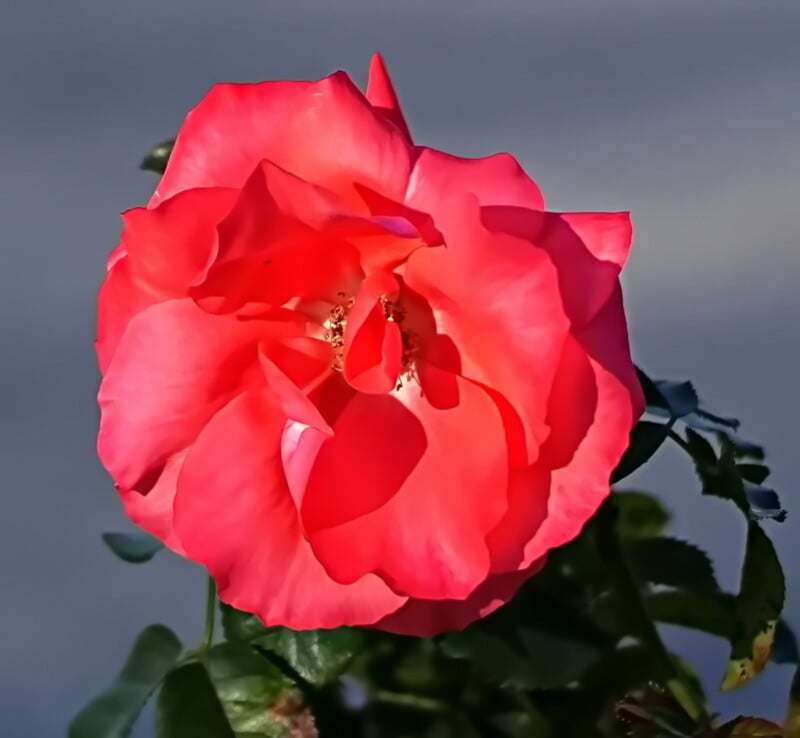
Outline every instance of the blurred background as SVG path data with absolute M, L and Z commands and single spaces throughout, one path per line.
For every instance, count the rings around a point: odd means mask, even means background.
M 157 180 L 136 168 L 149 146 L 175 133 L 188 109 L 216 82 L 320 77 L 342 67 L 363 85 L 371 53 L 384 53 L 417 141 L 470 157 L 510 150 L 540 184 L 554 210 L 632 210 L 637 242 L 624 279 L 636 360 L 655 376 L 692 379 L 710 408 L 740 416 L 743 436 L 766 444 L 776 486 L 791 514 L 784 525 L 768 524 L 788 572 L 790 621 L 800 628 L 800 567 L 796 564 L 800 516 L 795 428 L 800 406 L 798 210 L 800 203 L 800 4 L 795 0 L 390 0 L 141 0 L 133 2 L 6 2 L 0 13 L 0 302 L 0 465 L 3 481 L 0 527 L 0 736 L 61 737 L 72 714 L 115 675 L 137 631 L 154 620 L 169 624 L 191 643 L 200 638 L 204 591 L 202 572 L 168 554 L 140 568 L 118 563 L 99 541 L 102 530 L 129 530 L 111 483 L 95 458 L 97 372 L 93 352 L 95 294 L 120 228 L 118 212 L 146 201 Z M 730 503 L 702 498 L 686 457 L 669 447 L 628 485 L 657 491 L 675 512 L 677 532 L 711 551 L 724 586 L 736 589 L 744 533 L 741 517 Z M 771 666 L 757 683 L 726 697 L 716 692 L 729 653 L 726 643 L 669 629 L 670 644 L 699 667 L 719 711 L 782 718 L 792 668 Z

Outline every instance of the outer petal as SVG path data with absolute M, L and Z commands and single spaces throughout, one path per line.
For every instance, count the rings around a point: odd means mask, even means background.
M 208 315 L 187 299 L 171 301 L 152 306 L 134 317 L 123 337 L 100 387 L 98 398 L 102 414 L 98 445 L 100 458 L 120 487 L 147 492 L 157 479 L 170 456 L 186 448 L 213 414 L 254 379 L 261 379 L 257 359 L 257 342 L 269 332 L 262 321 L 239 322 L 232 318 Z
M 469 159 L 457 157 L 434 149 L 421 148 L 417 157 L 408 184 L 405 201 L 409 206 L 432 214 L 438 226 L 440 212 L 451 207 L 449 194 L 455 189 L 460 192 L 469 192 L 476 196 L 480 205 L 511 205 L 537 210 L 544 210 L 544 202 L 541 192 L 535 182 L 529 178 L 513 156 L 503 153 L 483 158 Z
M 152 535 L 158 538 L 167 546 L 180 555 L 184 554 L 183 548 L 175 532 L 173 522 L 173 503 L 176 491 L 178 476 L 188 450 L 184 449 L 169 458 L 155 484 L 150 489 L 143 492 L 118 488 L 125 511 L 131 520 Z
M 451 408 L 435 408 L 422 396 L 416 383 L 406 383 L 400 391 L 387 396 L 355 395 L 333 425 L 335 435 L 321 447 L 309 481 L 301 512 L 308 540 L 328 572 L 338 581 L 349 582 L 370 571 L 378 573 L 395 591 L 425 599 L 466 598 L 487 577 L 490 561 L 484 538 L 505 512 L 509 459 L 501 413 L 489 394 L 473 383 L 456 376 L 457 401 Z
M 395 199 L 402 200 L 410 171 L 410 150 L 403 134 L 375 111 L 345 73 L 338 72 L 318 82 L 267 82 L 251 85 L 224 84 L 214 87 L 187 118 L 179 134 L 166 171 L 151 200 L 150 207 L 184 189 L 213 186 L 240 187 L 259 162 L 265 158 L 304 179 L 324 186 L 359 202 L 352 184 L 359 182 Z
M 412 290 L 426 298 L 435 319 L 437 333 L 448 338 L 459 350 L 461 362 L 460 373 L 502 393 L 520 416 L 525 427 L 529 460 L 533 461 L 548 432 L 544 417 L 546 405 L 561 349 L 569 328 L 558 285 L 556 270 L 545 251 L 532 247 L 528 241 L 487 229 L 480 221 L 478 208 L 473 197 L 463 197 L 443 202 L 437 225 L 443 230 L 447 243 L 445 249 L 421 249 L 412 254 L 406 266 L 405 281 Z M 429 346 L 422 344 L 421 351 L 424 357 Z
M 612 297 L 591 323 L 574 337 L 586 353 L 586 359 L 594 377 L 596 398 L 592 417 L 587 419 L 587 396 L 584 390 L 568 392 L 566 387 L 555 390 L 548 411 L 548 419 L 555 427 L 564 422 L 581 427 L 554 430 L 553 439 L 543 450 L 542 463 L 552 465 L 552 478 L 547 515 L 539 529 L 525 548 L 523 561 L 530 562 L 574 538 L 610 492 L 610 475 L 627 447 L 630 429 L 644 410 L 642 393 L 631 362 L 621 294 L 618 284 Z M 565 384 L 569 381 L 570 369 L 576 369 L 579 353 L 573 349 L 566 351 L 562 377 Z M 573 450 L 568 447 L 578 441 Z
M 515 235 L 528 240 L 547 251 L 558 270 L 560 288 L 567 313 L 574 326 L 579 327 L 587 324 L 606 303 L 613 291 L 630 249 L 632 237 L 632 228 L 629 213 L 545 213 L 517 207 L 492 206 L 482 208 L 482 220 L 490 229 Z
M 105 373 L 117 348 L 120 340 L 132 318 L 149 306 L 169 299 L 174 296 L 168 292 L 150 287 L 133 277 L 129 260 L 127 255 L 122 255 L 111 266 L 108 274 L 99 291 L 98 298 L 98 318 L 96 347 L 100 372 Z
M 218 584 L 221 599 L 238 608 L 256 614 L 269 625 L 284 625 L 298 630 L 373 623 L 401 606 L 407 599 L 392 593 L 378 577 L 369 574 L 349 585 L 341 585 L 330 579 L 315 558 L 302 533 L 293 501 L 286 486 L 281 463 L 281 434 L 286 420 L 271 399 L 268 389 L 241 395 L 218 413 L 197 438 L 181 471 L 175 503 L 175 526 L 188 557 L 205 565 Z
M 383 59 L 380 54 L 374 54 L 371 61 L 367 87 L 366 98 L 373 106 L 385 115 L 387 119 L 394 123 L 411 144 L 412 138 L 406 122 L 396 93 Z
M 377 623 L 374 627 L 390 632 L 406 635 L 428 637 L 448 631 L 463 629 L 471 623 L 490 614 L 511 599 L 524 582 L 540 570 L 545 562 L 543 558 L 523 570 L 505 574 L 491 576 L 464 600 L 454 600 L 436 601 L 411 599 L 401 608 Z

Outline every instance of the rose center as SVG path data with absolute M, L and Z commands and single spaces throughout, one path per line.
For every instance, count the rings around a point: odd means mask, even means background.
M 380 296 L 379 305 L 375 307 L 380 311 L 382 320 L 396 325 L 399 329 L 402 349 L 396 389 L 402 388 L 405 382 L 415 379 L 414 361 L 418 348 L 418 343 L 415 333 L 406 326 L 406 311 L 399 300 L 388 295 Z M 334 370 L 340 372 L 344 371 L 346 352 L 346 334 L 349 317 L 355 301 L 349 293 L 338 292 L 339 302 L 331 307 L 326 319 L 323 323 L 323 337 L 332 347 L 331 365 Z

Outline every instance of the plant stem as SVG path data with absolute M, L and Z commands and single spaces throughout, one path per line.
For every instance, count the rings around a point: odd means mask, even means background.
M 448 712 L 448 707 L 446 704 L 435 699 L 419 695 L 404 693 L 400 693 L 387 690 L 377 690 L 371 695 L 374 700 L 381 703 L 394 705 L 427 712 Z
M 207 591 L 205 621 L 203 638 L 199 651 L 204 652 L 209 650 L 213 644 L 215 625 L 215 618 L 217 603 L 216 585 L 214 580 L 211 576 L 207 576 Z
M 709 719 L 704 707 L 698 701 L 693 691 L 678 670 L 653 621 L 646 611 L 639 587 L 632 575 L 622 552 L 615 526 L 616 510 L 610 499 L 598 512 L 596 541 L 599 554 L 607 567 L 615 596 L 625 608 L 625 615 L 633 630 L 635 636 L 653 657 L 660 679 L 675 699 L 694 721 L 708 724 Z

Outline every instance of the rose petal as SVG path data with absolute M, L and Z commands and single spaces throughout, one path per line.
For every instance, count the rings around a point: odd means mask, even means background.
M 375 111 L 345 73 L 339 72 L 317 82 L 267 82 L 249 85 L 224 84 L 215 86 L 188 116 L 178 136 L 165 173 L 150 203 L 151 207 L 181 190 L 198 187 L 241 187 L 258 163 L 266 158 L 293 174 L 359 202 L 352 184 L 359 182 L 397 200 L 402 200 L 411 168 L 409 146 L 403 134 Z
M 379 394 L 391 391 L 397 383 L 400 372 L 403 350 L 401 332 L 397 323 L 387 320 L 381 300 L 382 296 L 397 294 L 399 287 L 397 280 L 392 275 L 378 272 L 364 281 L 348 317 L 344 333 L 344 347 L 343 374 L 349 384 L 359 391 Z
M 117 348 L 119 342 L 133 317 L 151 305 L 170 299 L 173 295 L 145 284 L 133 277 L 127 255 L 124 255 L 113 263 L 98 293 L 98 314 L 97 337 L 95 344 L 100 371 L 105 373 Z
M 451 199 L 437 221 L 447 240 L 447 248 L 418 250 L 412 254 L 406 266 L 404 279 L 412 290 L 426 297 L 435 319 L 437 333 L 447 337 L 460 353 L 461 374 L 502 393 L 521 418 L 525 428 L 529 461 L 533 461 L 549 431 L 544 420 L 547 399 L 556 371 L 561 349 L 569 328 L 559 289 L 556 270 L 547 254 L 526 241 L 504 233 L 487 230 L 480 221 L 479 209 L 473 197 Z M 423 343 L 420 350 L 423 357 L 435 362 Z
M 642 393 L 631 362 L 620 288 L 618 284 L 607 304 L 590 323 L 575 336 L 576 342 L 583 347 L 594 377 L 596 396 L 593 416 L 581 439 L 579 432 L 555 430 L 553 446 L 543 448 L 542 464 L 553 464 L 547 515 L 539 529 L 525 548 L 524 562 L 533 561 L 552 549 L 565 544 L 579 534 L 585 524 L 610 492 L 610 476 L 628 445 L 628 432 L 641 415 L 643 407 Z M 584 427 L 587 397 L 584 391 L 567 392 L 568 374 L 566 370 L 562 377 L 564 391 L 555 392 L 548 408 L 548 421 L 556 428 L 560 422 Z M 575 365 L 576 353 L 571 350 L 565 370 Z M 572 453 L 565 453 L 565 447 L 580 439 Z
M 187 448 L 170 456 L 154 485 L 144 492 L 133 490 L 118 489 L 126 513 L 133 522 L 160 540 L 168 547 L 180 555 L 184 554 L 183 548 L 174 530 L 173 519 L 173 505 L 179 473 L 187 453 Z
M 121 488 L 145 490 L 154 482 L 171 455 L 187 447 L 202 427 L 218 409 L 255 380 L 262 382 L 257 361 L 257 342 L 268 337 L 275 325 L 260 321 L 238 321 L 233 318 L 209 315 L 198 308 L 190 299 L 171 301 L 151 306 L 133 318 L 123 336 L 105 375 L 98 396 L 102 414 L 98 445 L 100 458 Z
M 579 327 L 589 322 L 606 303 L 613 291 L 630 249 L 632 232 L 629 213 L 544 213 L 516 207 L 492 206 L 482 208 L 482 220 L 488 228 L 525 238 L 548 252 L 558 270 L 559 284 L 567 314 L 574 326 Z
M 449 199 L 453 189 L 474 194 L 480 205 L 511 205 L 544 211 L 544 201 L 540 190 L 534 181 L 527 175 L 514 157 L 506 153 L 502 153 L 483 158 L 468 159 L 454 156 L 434 149 L 418 148 L 418 152 L 408 184 L 404 201 L 412 207 L 432 214 L 437 225 L 442 211 L 450 208 Z
M 411 144 L 412 138 L 406 122 L 395 90 L 382 56 L 376 53 L 372 56 L 369 72 L 366 96 L 367 100 L 400 130 Z
M 526 581 L 543 567 L 545 560 L 541 559 L 523 570 L 505 574 L 491 576 L 464 600 L 450 600 L 438 601 L 411 599 L 402 607 L 375 624 L 375 628 L 399 634 L 422 637 L 431 637 L 448 631 L 461 630 L 473 622 L 488 615 L 509 601 Z
M 174 507 L 176 530 L 188 557 L 206 566 L 217 582 L 221 599 L 239 609 L 257 614 L 267 625 L 284 625 L 297 630 L 373 623 L 401 606 L 406 599 L 395 594 L 377 577 L 370 574 L 346 586 L 332 581 L 314 557 L 300 527 L 297 512 L 286 485 L 281 463 L 280 438 L 285 419 L 271 399 L 268 389 L 239 396 L 217 414 L 201 432 L 188 455 L 180 475 Z
M 322 446 L 310 478 L 301 511 L 307 536 L 316 554 L 334 579 L 347 583 L 371 571 L 378 573 L 395 591 L 425 599 L 466 598 L 487 576 L 490 561 L 484 538 L 505 513 L 509 463 L 502 417 L 491 397 L 475 384 L 457 376 L 459 404 L 445 410 L 432 407 L 414 382 L 406 383 L 400 391 L 389 395 L 355 395 L 333 425 L 335 436 Z

